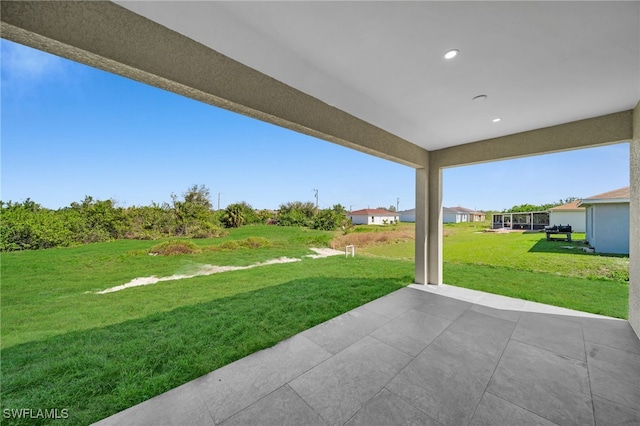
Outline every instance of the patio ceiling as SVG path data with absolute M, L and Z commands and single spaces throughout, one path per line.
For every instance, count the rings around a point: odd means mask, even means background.
M 632 109 L 640 98 L 640 2 L 248 2 L 118 1 L 120 5 L 326 103 L 429 151 Z M 457 49 L 461 52 L 454 60 L 444 60 L 443 55 L 450 49 Z M 471 101 L 477 95 L 486 95 L 487 99 Z

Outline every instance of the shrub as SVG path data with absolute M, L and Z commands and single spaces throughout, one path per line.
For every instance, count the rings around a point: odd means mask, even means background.
M 282 226 L 307 227 L 312 223 L 312 219 L 316 212 L 315 205 L 310 202 L 304 202 L 296 201 L 294 202 L 289 202 L 280 206 L 278 212 L 278 224 Z
M 262 237 L 250 237 L 243 240 L 231 240 L 210 248 L 210 250 L 217 251 L 230 251 L 235 250 L 239 248 L 245 248 L 254 249 L 266 247 L 269 247 L 271 244 L 270 240 Z
M 248 238 L 242 242 L 244 247 L 251 248 L 259 248 L 268 247 L 272 244 L 271 243 L 268 239 L 261 237 L 250 237 Z
M 310 226 L 313 229 L 332 231 L 341 228 L 346 229 L 350 224 L 350 220 L 347 218 L 345 209 L 340 204 L 334 205 L 332 209 L 322 209 L 313 219 Z
M 200 252 L 200 249 L 193 243 L 189 241 L 168 241 L 156 245 L 150 249 L 148 253 L 150 254 L 166 256 L 186 254 L 192 254 Z
M 223 216 L 222 217 L 222 222 L 225 227 L 230 228 L 238 228 L 245 223 L 246 212 L 245 211 L 246 209 L 244 205 L 236 203 L 237 204 L 232 204 L 227 207 Z
M 213 250 L 218 251 L 236 250 L 239 246 L 238 242 L 234 240 L 230 240 L 232 241 L 227 241 L 223 243 L 212 248 Z

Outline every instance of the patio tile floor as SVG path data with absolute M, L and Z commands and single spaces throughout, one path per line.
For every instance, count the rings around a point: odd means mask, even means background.
M 273 347 L 253 354 L 179 387 L 98 422 L 99 426 L 118 425 L 200 424 L 217 425 L 507 425 L 595 425 L 640 424 L 640 341 L 626 321 L 444 285 L 438 287 L 411 285 L 301 333 Z

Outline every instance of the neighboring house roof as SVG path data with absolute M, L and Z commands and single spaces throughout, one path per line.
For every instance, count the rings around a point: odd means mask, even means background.
M 580 205 L 596 204 L 607 203 L 621 203 L 630 202 L 630 187 L 629 186 L 622 188 L 600 194 L 590 197 L 586 198 L 582 201 Z
M 415 209 L 410 209 L 398 212 L 396 213 L 403 214 L 414 214 L 416 209 L 414 208 Z
M 459 206 L 455 206 L 457 207 L 453 207 L 449 208 L 449 209 L 465 213 L 482 214 L 485 212 L 473 210 Z
M 583 207 L 579 207 L 582 202 L 581 200 L 577 200 L 563 205 L 562 205 L 551 208 L 550 211 L 558 212 L 559 211 L 582 211 L 587 210 Z
M 443 213 L 452 214 L 462 213 L 466 213 L 468 212 L 458 210 L 453 208 L 443 207 Z
M 378 216 L 395 216 L 399 214 L 396 212 L 391 212 L 386 210 L 380 209 L 360 209 L 362 210 L 353 211 L 348 214 L 353 215 L 357 215 Z

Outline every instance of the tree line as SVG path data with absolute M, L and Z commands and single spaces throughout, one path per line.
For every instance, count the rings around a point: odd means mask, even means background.
M 540 212 L 545 211 L 551 208 L 577 201 L 581 198 L 573 197 L 569 197 L 565 199 L 560 199 L 559 201 L 545 204 L 538 205 L 526 204 L 516 205 L 508 209 L 503 210 L 502 213 L 521 212 Z
M 199 238 L 214 238 L 227 234 L 226 228 L 236 228 L 247 225 L 266 224 L 285 226 L 300 226 L 323 230 L 334 230 L 350 225 L 346 210 L 342 205 L 336 205 L 329 209 L 318 210 L 313 203 L 296 201 L 282 204 L 277 211 L 253 209 L 251 205 L 245 202 L 234 203 L 221 210 L 215 211 L 212 206 L 209 189 L 203 185 L 193 185 L 180 196 L 171 193 L 171 203 L 153 203 L 147 206 L 120 207 L 112 200 L 98 200 L 88 195 L 80 202 L 73 202 L 70 206 L 56 210 L 48 209 L 29 199 L 22 202 L 0 202 L 0 251 L 8 251 L 62 247 L 121 239 L 138 239 L 145 240 L 172 237 Z

